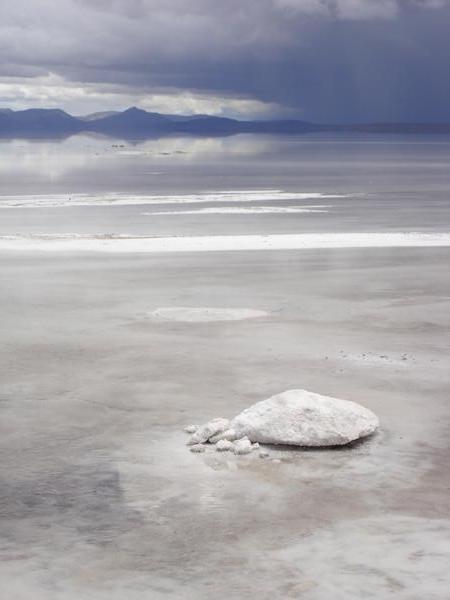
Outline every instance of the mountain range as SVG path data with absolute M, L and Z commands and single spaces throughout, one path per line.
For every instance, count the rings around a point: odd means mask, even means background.
M 59 109 L 31 109 L 16 111 L 9 109 L 0 109 L 0 137 L 37 137 L 44 138 L 65 137 L 83 132 L 90 132 L 125 139 L 138 139 L 177 134 L 204 136 L 222 136 L 243 133 L 292 134 L 316 132 L 418 133 L 450 133 L 450 124 L 388 123 L 341 125 L 316 124 L 298 120 L 258 120 L 252 121 L 205 115 L 180 116 L 146 111 L 133 107 L 121 112 L 100 112 L 85 116 L 73 116 Z

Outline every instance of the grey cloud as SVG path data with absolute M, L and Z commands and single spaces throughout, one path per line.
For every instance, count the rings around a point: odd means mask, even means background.
M 244 0 L 171 0 L 36 0 L 0 1 L 0 76 L 32 77 L 52 72 L 73 82 L 120 85 L 129 91 L 188 90 L 252 98 L 276 103 L 307 118 L 319 120 L 450 120 L 450 85 L 447 81 L 447 59 L 450 49 L 447 24 L 450 17 L 450 0 Z

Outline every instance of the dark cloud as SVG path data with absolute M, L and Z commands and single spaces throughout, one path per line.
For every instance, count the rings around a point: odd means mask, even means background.
M 279 106 L 279 110 L 317 121 L 354 121 L 381 120 L 450 121 L 450 84 L 448 76 L 450 2 L 446 0 L 229 0 L 93 0 L 0 0 L 0 83 L 7 78 L 24 78 L 23 85 L 29 85 L 31 99 L 34 79 L 50 73 L 67 81 L 101 91 L 105 86 L 114 86 L 127 95 L 160 92 L 192 91 L 216 96 L 249 98 Z

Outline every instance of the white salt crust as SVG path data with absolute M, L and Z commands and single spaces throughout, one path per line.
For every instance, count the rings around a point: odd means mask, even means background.
M 241 251 L 256 250 L 288 250 L 358 248 L 445 247 L 450 246 L 450 233 L 394 232 L 396 233 L 322 233 L 300 234 L 238 235 L 201 236 L 195 237 L 139 237 L 117 236 L 87 236 L 76 234 L 54 235 L 32 235 L 28 236 L 14 235 L 0 237 L 0 250 L 23 251 L 62 252 L 154 253 L 187 252 Z

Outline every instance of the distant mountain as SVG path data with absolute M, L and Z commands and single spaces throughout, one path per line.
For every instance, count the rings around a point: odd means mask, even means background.
M 82 124 L 80 120 L 70 115 L 59 109 L 27 109 L 29 110 L 15 111 L 2 110 L 0 114 L 0 134 L 25 134 L 30 136 L 39 135 L 48 135 L 64 133 L 68 134 L 79 132 L 82 128 Z
M 175 134 L 205 136 L 223 136 L 241 133 L 292 134 L 316 132 L 409 133 L 450 133 L 450 124 L 433 124 L 395 123 L 340 125 L 322 125 L 296 120 L 274 120 L 242 121 L 229 118 L 206 115 L 190 115 L 185 116 L 155 113 L 132 107 L 122 112 L 108 111 L 80 117 L 74 117 L 59 109 L 34 109 L 15 111 L 8 109 L 0 109 L 0 137 L 64 137 L 81 132 L 91 132 L 126 139 L 141 139 Z
M 135 139 L 174 134 L 209 136 L 218 136 L 242 133 L 298 133 L 323 130 L 322 126 L 299 121 L 241 121 L 229 118 L 206 115 L 172 115 L 149 112 L 133 107 L 121 112 L 102 112 L 79 117 L 74 117 L 60 110 L 50 109 L 33 109 L 26 111 L 13 111 L 6 109 L 0 110 L 0 135 L 5 136 L 19 135 L 22 137 L 28 135 L 35 136 L 39 134 L 43 136 L 52 135 L 62 136 L 84 131 L 129 139 Z
M 149 112 L 133 107 L 124 111 L 89 122 L 88 127 L 89 130 L 107 134 L 125 134 L 140 137 L 150 133 L 172 132 L 174 123 L 167 117 L 158 113 Z
M 77 118 L 83 121 L 93 121 L 102 118 L 111 116 L 116 114 L 120 111 L 101 111 L 103 112 L 99 112 L 88 114 L 89 115 L 78 116 Z

